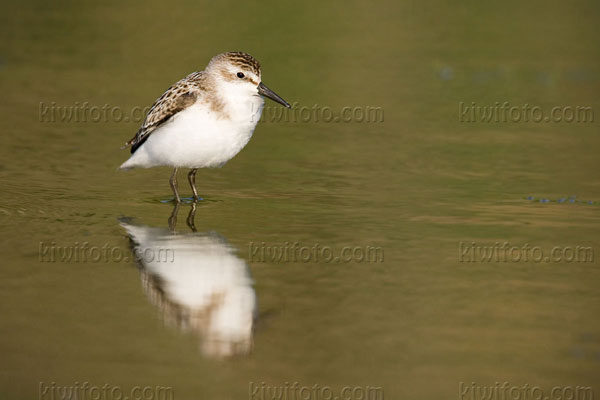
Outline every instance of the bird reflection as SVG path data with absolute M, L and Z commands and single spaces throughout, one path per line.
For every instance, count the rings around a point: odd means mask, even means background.
M 158 307 L 166 323 L 199 336 L 201 351 L 206 355 L 219 358 L 246 354 L 251 351 L 253 327 L 257 310 L 255 292 L 246 262 L 235 254 L 235 250 L 224 238 L 215 232 L 197 233 L 194 221 L 197 204 L 193 203 L 185 223 L 193 232 L 185 234 L 175 232 L 179 204 L 175 205 L 169 221 L 169 229 L 151 227 L 132 224 L 128 219 L 121 220 L 121 225 L 127 232 L 140 267 L 142 284 L 151 303 Z

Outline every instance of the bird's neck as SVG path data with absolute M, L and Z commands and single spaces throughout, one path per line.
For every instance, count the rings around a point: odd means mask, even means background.
M 231 121 L 242 123 L 257 123 L 261 115 L 264 103 L 263 99 L 259 94 L 254 95 L 246 93 L 241 93 L 233 91 L 225 91 L 220 93 L 219 100 L 223 107 L 223 111 Z

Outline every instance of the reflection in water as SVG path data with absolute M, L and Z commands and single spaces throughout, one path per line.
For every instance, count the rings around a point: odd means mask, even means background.
M 190 331 L 200 336 L 202 353 L 210 356 L 223 357 L 249 353 L 252 343 L 253 326 L 256 314 L 256 297 L 247 265 L 244 260 L 235 255 L 235 249 L 228 244 L 225 238 L 215 232 L 197 233 L 194 224 L 195 205 L 194 203 L 186 221 L 193 233 L 175 233 L 175 229 L 179 205 L 175 206 L 169 221 L 171 230 L 131 224 L 130 220 L 124 219 L 120 222 L 129 235 L 140 265 L 142 285 L 151 302 L 159 308 L 166 322 L 184 331 Z

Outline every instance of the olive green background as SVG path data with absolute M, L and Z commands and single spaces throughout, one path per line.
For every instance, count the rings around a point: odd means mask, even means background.
M 277 385 L 380 386 L 388 399 L 459 399 L 459 382 L 486 386 L 501 382 L 550 389 L 555 386 L 590 386 L 600 396 L 600 239 L 599 33 L 600 7 L 597 2 L 415 2 L 231 2 L 27 1 L 4 3 L 0 17 L 0 132 L 0 246 L 0 398 L 17 400 L 38 398 L 39 382 L 70 386 L 77 382 L 113 386 L 160 385 L 173 387 L 175 399 L 245 399 L 251 381 Z M 249 145 L 222 169 L 199 171 L 196 182 L 205 200 L 197 207 L 196 224 L 199 231 L 217 231 L 247 260 L 249 243 L 297 243 L 332 247 L 377 245 L 385 249 L 384 263 L 313 263 L 249 262 L 258 298 L 259 310 L 252 355 L 223 361 L 201 356 L 197 337 L 165 326 L 143 292 L 134 263 L 39 263 L 39 242 L 68 246 L 79 241 L 128 249 L 128 241 L 116 218 L 127 215 L 148 226 L 165 227 L 172 208 L 167 168 L 121 172 L 116 169 L 129 155 L 118 148 L 135 133 L 140 122 L 40 121 L 40 105 L 112 105 L 124 110 L 148 106 L 171 84 L 192 71 L 201 70 L 214 54 L 232 50 L 248 51 L 263 63 L 263 82 L 296 107 L 382 107 L 383 122 L 260 122 Z M 596 120 L 584 123 L 551 122 L 461 123 L 458 103 L 488 105 L 506 102 L 511 105 L 592 107 Z M 555 246 L 592 246 L 595 262 L 459 262 L 459 243 L 533 245 L 548 252 Z M 576 195 L 575 202 L 557 200 Z

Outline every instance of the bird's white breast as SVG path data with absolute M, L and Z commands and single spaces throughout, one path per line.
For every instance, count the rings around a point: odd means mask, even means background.
M 223 107 L 215 109 L 208 102 L 200 101 L 178 113 L 152 133 L 144 145 L 133 154 L 132 159 L 138 157 L 140 167 L 150 167 L 160 165 L 191 168 L 218 167 L 222 166 L 239 152 L 249 141 L 260 118 L 264 101 L 259 95 L 235 98 L 228 98 Z

